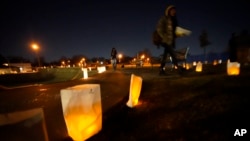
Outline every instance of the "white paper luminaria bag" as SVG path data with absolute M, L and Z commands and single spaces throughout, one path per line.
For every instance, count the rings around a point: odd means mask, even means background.
M 61 90 L 61 99 L 63 112 L 69 136 L 75 141 L 83 141 L 89 138 L 99 132 L 102 128 L 102 117 L 101 98 L 100 85 L 98 84 L 81 84 L 83 85 L 78 85 L 64 89 Z
M 129 95 L 129 99 L 127 103 L 127 106 L 131 108 L 132 108 L 138 104 L 140 94 L 142 85 L 142 78 L 139 76 L 133 74 L 131 75 L 130 88 Z

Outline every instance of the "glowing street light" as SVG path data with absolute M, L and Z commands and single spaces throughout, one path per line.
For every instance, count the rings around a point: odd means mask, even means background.
M 145 55 L 143 55 L 142 54 L 141 59 L 144 59 L 145 57 Z
M 121 62 L 122 54 L 119 54 L 118 57 L 119 58 L 119 62 Z
M 38 54 L 39 46 L 37 44 L 33 43 L 31 46 L 32 48 L 36 53 L 38 61 L 38 67 L 40 67 L 40 59 Z
M 61 64 L 62 67 L 65 67 L 65 61 L 62 61 Z

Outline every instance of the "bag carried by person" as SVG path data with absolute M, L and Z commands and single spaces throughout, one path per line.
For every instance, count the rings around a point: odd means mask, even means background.
M 157 46 L 159 48 L 162 42 L 162 38 L 161 37 L 156 30 L 155 30 L 152 35 L 152 40 L 153 44 Z

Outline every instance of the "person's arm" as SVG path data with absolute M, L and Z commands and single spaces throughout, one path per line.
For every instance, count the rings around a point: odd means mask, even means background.
M 167 45 L 172 45 L 174 41 L 173 42 L 174 38 L 173 31 L 172 27 L 173 28 L 171 24 L 171 19 L 168 18 L 170 17 L 162 17 L 159 21 L 157 27 L 157 31 L 162 38 L 162 43 L 169 44 Z
M 161 38 L 165 38 L 164 37 L 165 32 L 164 34 L 165 30 L 164 28 L 166 27 L 164 27 L 165 25 L 165 19 L 164 18 L 166 17 L 164 17 L 160 18 L 160 20 L 158 22 L 156 29 Z

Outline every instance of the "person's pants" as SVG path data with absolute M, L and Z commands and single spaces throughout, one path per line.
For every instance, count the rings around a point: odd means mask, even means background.
M 112 66 L 115 71 L 116 68 L 117 60 L 116 59 L 112 59 L 111 62 Z
M 171 46 L 166 44 L 161 45 L 164 47 L 164 50 L 162 58 L 160 67 L 161 71 L 162 71 L 164 67 L 165 67 L 167 54 L 169 53 L 172 58 L 172 62 L 177 68 L 178 66 L 178 62 L 175 55 L 174 50 L 175 49 Z

